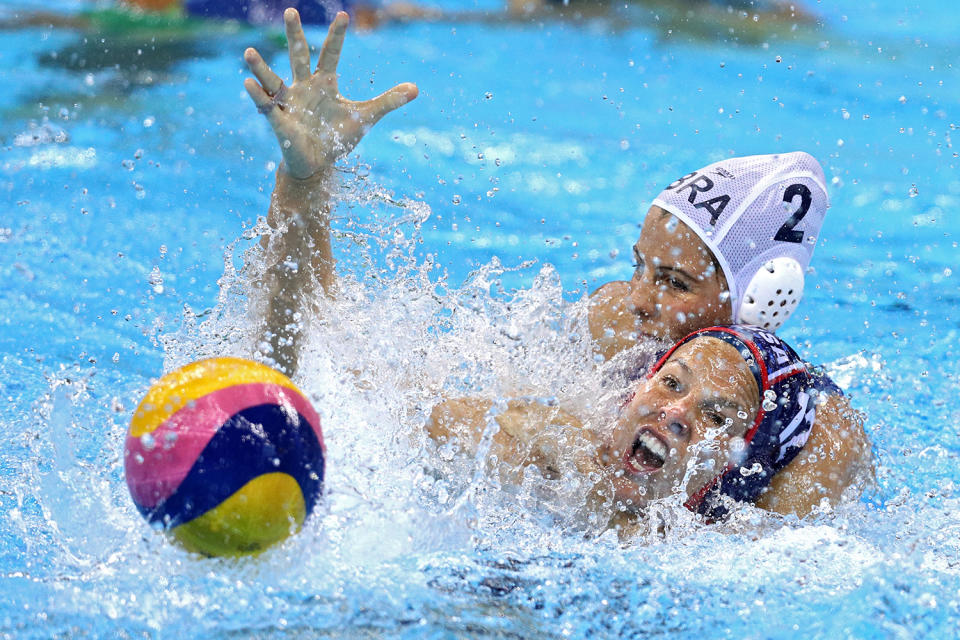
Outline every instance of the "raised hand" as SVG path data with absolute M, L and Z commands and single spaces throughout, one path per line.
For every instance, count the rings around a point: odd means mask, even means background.
M 279 141 L 286 171 L 291 177 L 303 180 L 330 168 L 338 158 L 350 152 L 369 129 L 387 113 L 413 100 L 418 94 L 418 88 L 412 83 L 403 83 L 370 100 L 357 102 L 349 100 L 339 94 L 336 71 L 349 19 L 347 13 L 339 12 L 331 24 L 320 54 L 316 72 L 311 72 L 309 48 L 297 10 L 290 8 L 285 11 L 284 16 L 293 81 L 289 86 L 269 67 L 255 49 L 249 47 L 244 53 L 244 59 L 256 79 L 247 78 L 243 84 L 260 112 L 265 115 Z

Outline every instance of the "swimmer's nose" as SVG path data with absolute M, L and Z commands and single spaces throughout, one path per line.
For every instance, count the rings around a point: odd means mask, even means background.
M 645 319 L 650 318 L 655 318 L 658 314 L 660 309 L 660 305 L 657 299 L 656 287 L 654 283 L 649 281 L 643 276 L 635 276 L 630 283 L 630 302 L 634 313 L 638 316 Z
M 658 425 L 666 433 L 671 435 L 676 438 L 686 439 L 690 433 L 690 423 L 686 408 L 676 402 L 661 409 L 658 418 Z

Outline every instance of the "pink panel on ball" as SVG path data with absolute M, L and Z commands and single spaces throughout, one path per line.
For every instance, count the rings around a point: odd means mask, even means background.
M 141 507 L 150 509 L 155 507 L 174 492 L 189 472 L 195 461 L 219 428 L 234 414 L 254 406 L 271 403 L 289 407 L 306 418 L 325 452 L 319 417 L 306 399 L 289 388 L 274 384 L 252 383 L 224 388 L 197 399 L 177 412 L 155 430 L 143 437 L 137 438 L 128 436 L 125 443 L 125 472 L 127 483 L 134 501 Z

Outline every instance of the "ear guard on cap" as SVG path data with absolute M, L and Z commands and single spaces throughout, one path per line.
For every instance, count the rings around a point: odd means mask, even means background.
M 804 277 L 802 265 L 793 258 L 780 256 L 767 261 L 753 276 L 742 295 L 736 322 L 758 326 L 773 331 L 779 328 L 794 311 L 802 297 L 804 288 Z

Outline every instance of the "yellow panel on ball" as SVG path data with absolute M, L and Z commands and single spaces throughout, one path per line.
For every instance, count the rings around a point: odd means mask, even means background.
M 171 530 L 171 534 L 188 550 L 214 556 L 225 556 L 257 553 L 282 540 L 300 529 L 306 517 L 306 508 L 300 488 L 295 479 L 288 475 L 274 472 L 254 478 L 238 491 L 216 507 L 196 518 Z
M 130 435 L 137 437 L 156 429 L 175 413 L 197 399 L 218 390 L 250 382 L 273 384 L 289 388 L 296 393 L 301 393 L 286 376 L 270 367 L 257 362 L 238 358 L 220 357 L 193 362 L 163 376 L 146 394 L 136 410 L 130 426 Z

